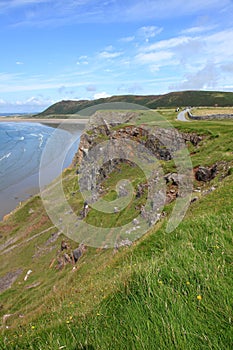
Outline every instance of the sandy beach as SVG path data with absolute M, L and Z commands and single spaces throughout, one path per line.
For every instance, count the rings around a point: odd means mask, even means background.
M 71 118 L 65 119 L 53 118 L 49 119 L 41 118 L 28 118 L 10 117 L 0 117 L 0 122 L 32 122 L 46 124 L 58 124 L 62 123 L 67 124 L 80 124 L 85 125 L 88 121 L 89 120 L 88 118 L 84 119 L 69 119 Z

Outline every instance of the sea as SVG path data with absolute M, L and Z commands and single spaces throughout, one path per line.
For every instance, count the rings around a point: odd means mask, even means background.
M 78 148 L 80 137 L 83 129 L 83 125 L 66 125 L 65 128 L 31 122 L 7 122 L 7 116 L 5 121 L 0 123 L 0 220 L 17 206 L 21 202 L 36 194 L 40 191 L 39 175 L 41 164 L 41 158 L 45 152 L 50 152 L 52 161 L 48 165 L 48 175 L 46 179 L 47 184 L 59 175 L 62 170 L 70 165 L 75 154 Z M 63 157 L 63 163 L 57 167 L 59 157 L 65 150 L 66 153 Z

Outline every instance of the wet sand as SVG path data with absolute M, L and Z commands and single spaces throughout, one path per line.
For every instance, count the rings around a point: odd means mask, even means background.
M 20 203 L 25 201 L 31 197 L 37 194 L 39 194 L 40 190 L 39 185 L 38 174 L 34 174 L 34 175 L 29 176 L 25 179 L 13 185 L 2 191 L 1 192 L 1 196 L 0 217 L 0 221 L 3 220 L 4 215 L 7 215 L 17 207 Z

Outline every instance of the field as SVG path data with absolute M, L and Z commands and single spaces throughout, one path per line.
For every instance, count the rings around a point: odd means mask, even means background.
M 191 111 L 193 115 L 203 116 L 217 114 L 233 114 L 233 108 L 231 107 L 200 107 L 198 108 L 193 108 Z
M 12 287 L 2 292 L 0 296 L 0 314 L 2 318 L 0 349 L 13 350 L 55 350 L 64 349 L 75 350 L 88 349 L 145 350 L 162 349 L 193 350 L 200 349 L 229 350 L 233 348 L 232 327 L 233 276 L 232 271 L 233 253 L 232 249 L 233 237 L 232 199 L 233 193 L 233 121 L 195 121 L 184 123 L 177 121 L 174 109 L 160 109 L 162 110 L 142 112 L 134 124 L 151 126 L 156 125 L 162 126 L 165 118 L 170 124 L 183 132 L 196 133 L 204 137 L 198 146 L 187 144 L 194 169 L 199 166 L 210 167 L 216 163 L 218 167 L 217 177 L 207 183 L 194 180 L 193 197 L 198 197 L 189 207 L 185 217 L 178 227 L 171 233 L 166 233 L 166 226 L 174 203 L 167 203 L 164 209 L 166 215 L 147 231 L 144 236 L 134 242 L 132 246 L 120 248 L 117 252 L 113 249 L 89 247 L 74 268 L 68 263 L 62 270 L 56 269 L 56 262 L 63 236 L 48 217 L 39 196 L 35 196 L 22 205 L 5 221 L 0 224 L 0 252 L 1 276 L 21 270 Z M 113 172 L 103 183 L 105 199 L 110 202 L 116 198 L 115 186 L 120 177 L 130 179 L 134 187 L 144 179 L 140 170 L 123 164 L 118 172 Z M 83 206 L 83 199 L 79 194 L 76 170 L 70 167 L 63 173 L 63 184 L 66 197 L 74 211 L 79 212 Z M 127 218 L 133 217 L 139 200 L 134 198 L 123 213 L 113 219 L 105 214 L 92 211 L 87 218 L 93 224 L 103 223 L 107 226 L 124 224 Z M 160 163 L 164 173 L 176 170 L 173 160 Z M 73 249 L 79 244 L 66 238 Z M 24 277 L 29 269 L 33 271 L 25 282 Z M 207 108 L 196 110 L 205 112 Z

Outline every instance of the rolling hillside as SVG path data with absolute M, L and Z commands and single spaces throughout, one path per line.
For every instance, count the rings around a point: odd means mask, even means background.
M 152 109 L 164 107 L 175 108 L 178 106 L 216 106 L 214 105 L 223 106 L 233 106 L 233 92 L 201 91 L 182 91 L 180 92 L 172 92 L 167 94 L 161 95 L 137 96 L 132 95 L 114 96 L 107 98 L 102 98 L 97 100 L 63 101 L 56 103 L 36 116 L 42 118 L 51 115 L 62 116 L 79 113 L 84 109 L 92 107 L 96 105 L 105 103 L 124 102 L 136 104 Z

